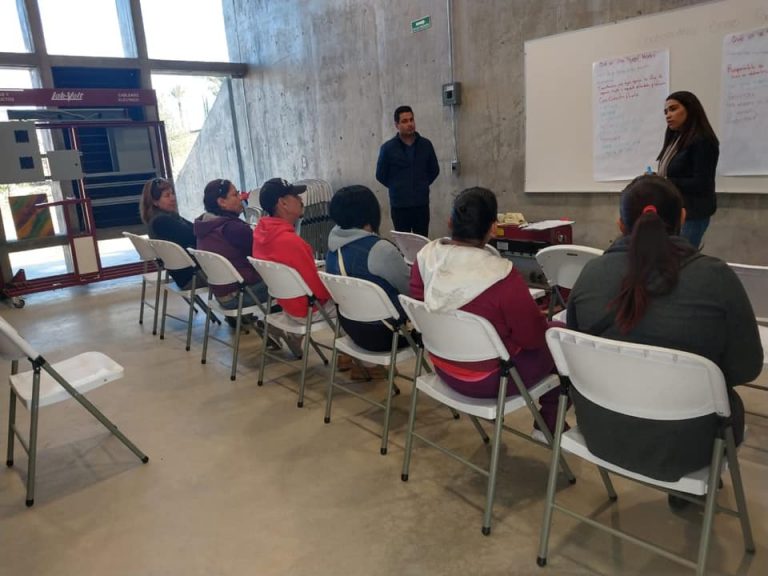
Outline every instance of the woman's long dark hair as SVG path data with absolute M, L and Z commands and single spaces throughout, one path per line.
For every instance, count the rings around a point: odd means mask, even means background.
M 666 100 L 676 100 L 685 108 L 687 116 L 683 126 L 676 132 L 667 127 L 662 148 L 656 160 L 661 159 L 665 151 L 679 135 L 681 139 L 679 145 L 679 150 L 686 148 L 696 137 L 701 137 L 717 146 L 719 142 L 700 101 L 693 93 L 686 91 L 677 91 L 667 96 Z
M 670 237 L 679 234 L 683 202 L 682 197 L 676 186 L 664 178 L 654 175 L 644 175 L 634 179 L 624 190 L 621 197 L 621 216 L 625 232 L 630 237 L 627 272 L 623 278 L 619 295 L 610 303 L 616 310 L 616 324 L 623 334 L 632 330 L 645 315 L 651 299 L 671 292 L 677 284 L 682 261 L 694 253 L 696 249 L 683 243 L 674 242 Z
M 162 195 L 163 191 L 169 189 L 173 190 L 173 184 L 164 178 L 156 178 L 147 181 L 143 187 L 140 204 L 140 218 L 144 224 L 148 224 L 158 213 L 162 213 L 162 210 L 155 206 L 154 202 L 159 201 Z

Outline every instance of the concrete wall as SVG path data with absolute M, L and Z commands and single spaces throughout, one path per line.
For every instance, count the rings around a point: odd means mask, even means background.
M 450 109 L 441 105 L 440 86 L 450 79 L 446 0 L 224 0 L 232 58 L 250 63 L 252 71 L 241 85 L 235 86 L 247 188 L 255 187 L 271 177 L 327 179 L 334 187 L 361 182 L 375 190 L 385 209 L 388 205 L 386 191 L 375 181 L 374 172 L 379 145 L 394 133 L 391 115 L 397 104 L 413 105 L 418 130 L 434 142 L 442 172 L 432 189 L 432 237 L 444 234 L 453 194 L 466 187 L 479 184 L 496 191 L 503 211 L 521 211 L 531 220 L 567 216 L 576 220 L 574 241 L 604 248 L 616 234 L 617 194 L 524 194 L 524 42 L 531 39 L 703 2 L 694 0 L 453 0 L 455 80 L 463 82 L 464 94 L 457 118 L 459 176 L 450 174 L 453 151 Z M 768 195 L 735 196 L 719 195 L 720 208 L 705 239 L 707 252 L 727 259 L 766 264 L 761 240 L 767 238 L 761 220 L 768 207 Z M 426 15 L 432 16 L 432 29 L 413 34 L 409 22 Z

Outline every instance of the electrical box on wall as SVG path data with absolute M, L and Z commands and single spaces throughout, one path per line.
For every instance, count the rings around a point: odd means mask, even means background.
M 452 83 L 444 84 L 442 87 L 442 101 L 443 105 L 448 106 L 458 105 L 461 104 L 461 82 L 454 82 Z

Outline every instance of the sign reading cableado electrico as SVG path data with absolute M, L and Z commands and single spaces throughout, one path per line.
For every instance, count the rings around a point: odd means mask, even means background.
M 425 17 L 415 20 L 411 22 L 411 29 L 413 33 L 429 29 L 431 26 L 431 17 L 426 15 Z

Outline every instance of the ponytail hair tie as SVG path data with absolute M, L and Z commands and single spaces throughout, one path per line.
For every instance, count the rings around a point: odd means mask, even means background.
M 658 214 L 657 210 L 655 206 L 651 204 L 649 204 L 644 207 L 642 211 L 642 214 L 651 213 Z

